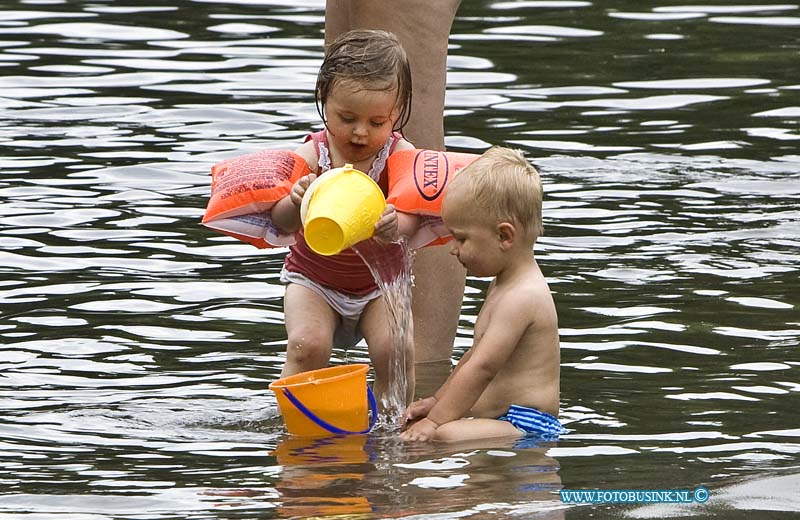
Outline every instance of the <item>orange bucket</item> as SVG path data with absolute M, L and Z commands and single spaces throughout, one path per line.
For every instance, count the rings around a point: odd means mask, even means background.
M 310 436 L 364 434 L 369 432 L 377 419 L 377 407 L 374 395 L 367 384 L 366 377 L 369 368 L 367 364 L 350 364 L 303 372 L 280 379 L 270 384 L 269 389 L 275 392 L 279 408 L 289 433 L 298 436 Z

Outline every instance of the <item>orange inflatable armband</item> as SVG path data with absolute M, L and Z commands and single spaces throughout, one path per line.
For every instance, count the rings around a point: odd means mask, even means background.
M 476 154 L 413 149 L 394 152 L 388 159 L 389 191 L 386 203 L 393 204 L 398 211 L 415 214 L 421 216 L 419 228 L 415 235 L 409 238 L 409 245 L 415 249 L 421 247 L 446 243 L 451 238 L 440 217 L 442 200 L 449 181 L 462 169 L 480 156 Z
M 211 195 L 202 222 L 206 226 L 261 248 L 288 246 L 294 243 L 294 233 L 288 234 L 277 228 L 272 221 L 270 210 L 277 201 L 289 194 L 294 182 L 312 172 L 303 158 L 291 151 L 266 150 L 229 159 L 212 167 Z M 475 154 L 413 149 L 394 152 L 387 160 L 389 188 L 386 202 L 394 205 L 398 211 L 420 215 L 420 226 L 414 236 L 409 238 L 409 245 L 414 248 L 445 243 L 451 238 L 440 217 L 442 199 L 448 183 L 459 171 L 477 158 Z
M 292 187 L 296 180 L 312 172 L 303 158 L 291 151 L 267 150 L 228 159 L 212 167 L 211 195 L 202 221 L 203 225 L 254 245 L 260 248 L 292 245 L 295 235 L 283 233 L 272 222 L 270 210 L 275 203 L 290 193 Z

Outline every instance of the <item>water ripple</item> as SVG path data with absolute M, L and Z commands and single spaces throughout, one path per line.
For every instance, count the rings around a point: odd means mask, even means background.
M 556 444 L 495 440 L 452 447 L 403 445 L 381 432 L 365 438 L 311 442 L 286 436 L 269 383 L 280 375 L 286 342 L 279 273 L 286 249 L 260 250 L 200 227 L 213 163 L 254 150 L 295 148 L 319 121 L 313 102 L 314 80 L 323 55 L 322 0 L 178 0 L 167 5 L 33 4 L 0 12 L 0 148 L 0 410 L 1 517 L 63 515 L 105 520 L 125 515 L 218 518 L 234 511 L 266 518 L 346 515 L 476 517 L 563 514 L 564 505 L 552 499 L 559 488 L 594 488 L 600 472 L 609 488 L 629 488 L 638 481 L 669 489 L 700 482 L 738 509 L 746 509 L 733 490 L 741 480 L 790 470 L 798 449 L 795 415 L 798 330 L 796 280 L 798 274 L 800 162 L 796 149 L 800 86 L 795 78 L 797 5 L 695 5 L 613 9 L 582 1 L 462 2 L 450 42 L 445 124 L 448 148 L 479 153 L 494 143 L 520 148 L 542 170 L 545 231 L 535 252 L 557 302 L 562 344 L 561 417 L 571 431 Z M 489 287 L 488 280 L 469 277 L 455 347 L 456 359 L 472 344 L 476 317 Z M 336 362 L 368 361 L 363 348 L 333 350 Z

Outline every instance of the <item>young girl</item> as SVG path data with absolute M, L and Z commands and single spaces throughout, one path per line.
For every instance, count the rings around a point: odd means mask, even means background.
M 315 178 L 329 169 L 341 167 L 348 163 L 372 177 L 387 195 L 386 160 L 393 152 L 414 147 L 399 134 L 410 116 L 411 78 L 407 56 L 398 41 L 391 33 L 373 30 L 355 30 L 343 34 L 329 45 L 317 79 L 315 98 L 325 129 L 308 136 L 305 143 L 295 150 L 316 173 L 303 177 L 295 183 L 290 194 L 278 202 L 272 209 L 273 222 L 285 232 L 295 232 L 296 240 L 285 260 L 280 279 L 287 285 L 284 303 L 285 323 L 288 337 L 287 354 L 281 377 L 324 367 L 328 364 L 333 346 L 352 347 L 364 336 L 375 372 L 374 390 L 380 402 L 388 387 L 392 344 L 386 304 L 367 266 L 351 248 L 333 257 L 315 254 L 306 244 L 300 220 L 300 205 L 306 189 Z M 375 236 L 379 241 L 388 242 L 396 238 L 406 216 L 399 217 L 390 204 L 376 225 Z M 413 394 L 413 345 L 403 354 L 406 361 L 407 401 Z

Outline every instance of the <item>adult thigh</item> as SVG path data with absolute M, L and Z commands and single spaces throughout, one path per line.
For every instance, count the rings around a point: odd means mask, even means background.
M 365 0 L 326 0 L 325 42 L 330 42 L 343 32 L 354 29 L 380 29 L 390 31 L 396 35 L 408 54 L 411 67 L 413 87 L 411 118 L 404 132 L 417 148 L 443 150 L 444 146 L 443 113 L 444 106 L 448 41 L 451 27 L 461 0 L 399 0 L 391 1 Z

